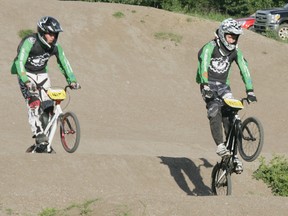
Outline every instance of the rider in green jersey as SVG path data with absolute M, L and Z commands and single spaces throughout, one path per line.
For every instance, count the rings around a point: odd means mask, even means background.
M 37 24 L 37 33 L 34 33 L 23 38 L 18 47 L 17 51 L 17 55 L 11 67 L 11 73 L 17 75 L 22 94 L 27 104 L 28 110 L 29 121 L 33 135 L 37 144 L 47 143 L 48 139 L 43 133 L 48 122 L 49 114 L 53 109 L 53 102 L 41 88 L 47 89 L 51 86 L 49 77 L 47 71 L 47 64 L 50 57 L 54 55 L 56 56 L 58 65 L 62 73 L 72 88 L 77 89 L 80 85 L 78 84 L 72 69 L 67 59 L 61 46 L 57 42 L 59 33 L 63 31 L 58 21 L 54 17 L 46 16 L 40 19 Z
M 223 21 L 215 33 L 215 39 L 204 45 L 200 50 L 198 54 L 198 68 L 196 78 L 196 82 L 200 84 L 200 88 L 203 98 L 206 103 L 207 113 L 210 125 L 212 136 L 217 146 L 216 153 L 222 157 L 228 154 L 229 152 L 226 148 L 223 138 L 223 133 L 222 122 L 226 133 L 229 127 L 229 121 L 227 117 L 223 116 L 221 109 L 223 105 L 216 97 L 229 98 L 233 98 L 232 94 L 229 79 L 231 64 L 235 61 L 238 66 L 246 89 L 248 100 L 251 102 L 257 101 L 256 97 L 254 93 L 252 81 L 246 60 L 244 59 L 242 51 L 239 49 L 237 44 L 239 36 L 244 33 L 241 26 L 238 22 L 230 18 Z M 242 164 L 236 156 L 236 163 L 239 165 L 235 168 L 242 172 Z

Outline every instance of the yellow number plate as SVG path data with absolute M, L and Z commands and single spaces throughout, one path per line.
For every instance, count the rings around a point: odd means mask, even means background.
M 244 107 L 241 101 L 236 99 L 224 99 L 225 103 L 229 106 L 233 108 L 236 108 L 243 109 Z
M 64 89 L 49 89 L 47 92 L 48 96 L 53 100 L 64 100 L 66 97 L 66 91 L 65 93 Z

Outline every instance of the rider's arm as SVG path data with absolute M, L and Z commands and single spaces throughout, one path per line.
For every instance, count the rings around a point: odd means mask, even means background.
M 56 54 L 58 66 L 59 66 L 60 70 L 65 77 L 68 83 L 71 84 L 73 82 L 77 82 L 75 76 L 68 60 L 66 57 L 62 48 L 58 43 L 57 45 L 57 52 Z
M 208 69 L 210 64 L 212 53 L 215 47 L 215 45 L 212 40 L 211 42 L 207 43 L 199 52 L 198 57 L 198 65 L 196 78 L 196 82 L 199 84 L 204 84 L 208 83 Z
M 243 54 L 241 50 L 237 49 L 237 53 L 236 62 L 240 70 L 240 71 L 242 78 L 242 79 L 245 84 L 246 91 L 253 91 L 253 86 L 252 79 L 250 75 L 250 72 L 248 68 L 248 64 L 246 60 L 244 59 Z
M 31 48 L 32 48 L 35 41 L 31 38 L 27 38 L 23 43 L 19 50 L 18 54 L 13 63 L 11 72 L 17 74 L 20 80 L 24 83 L 28 82 L 29 80 L 26 73 L 25 65 L 27 61 Z

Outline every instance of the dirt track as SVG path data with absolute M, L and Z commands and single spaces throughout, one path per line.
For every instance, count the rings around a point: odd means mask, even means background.
M 272 196 L 269 189 L 262 183 L 252 179 L 252 172 L 257 168 L 258 162 L 248 163 L 244 161 L 245 170 L 243 174 L 233 177 L 233 195 L 229 197 L 219 197 L 211 196 L 210 187 L 210 173 L 218 158 L 215 153 L 215 148 L 209 131 L 205 108 L 194 80 L 197 66 L 197 53 L 203 44 L 213 37 L 213 32 L 220 23 L 187 16 L 150 8 L 113 4 L 74 2 L 64 2 L 53 0 L 0 0 L 2 38 L 0 42 L 1 51 L 0 60 L 2 109 L 0 114 L 1 122 L 1 148 L 0 215 L 35 215 L 45 208 L 63 209 L 74 203 L 83 203 L 88 200 L 96 200 L 91 206 L 94 215 L 233 215 L 286 215 L 288 208 L 287 198 Z M 24 102 L 20 94 L 15 76 L 10 75 L 10 65 L 15 56 L 19 38 L 16 33 L 22 29 L 35 29 L 37 20 L 44 15 L 55 16 L 61 23 L 64 29 L 59 39 L 83 88 L 79 91 L 71 93 L 71 102 L 67 110 L 72 110 L 78 115 L 81 125 L 82 134 L 80 147 L 74 155 L 64 152 L 57 136 L 54 142 L 55 155 L 31 154 L 24 153 L 32 141 Z M 243 112 L 246 116 L 255 115 L 262 121 L 265 131 L 265 144 L 262 155 L 270 159 L 273 154 L 287 154 L 287 81 L 287 44 L 279 43 L 260 36 L 250 31 L 245 31 L 245 35 L 240 39 L 240 45 L 249 63 L 259 103 L 247 107 Z M 244 96 L 244 87 L 237 71 L 236 67 L 231 78 L 232 88 L 236 97 Z M 52 81 L 54 85 L 61 86 L 65 84 L 53 58 L 49 66 Z M 158 32 L 174 33 L 183 37 L 180 43 L 155 39 L 154 34 Z M 120 19 L 115 18 L 113 14 L 120 11 L 126 16 Z M 71 210 L 67 215 L 79 215 L 79 212 Z

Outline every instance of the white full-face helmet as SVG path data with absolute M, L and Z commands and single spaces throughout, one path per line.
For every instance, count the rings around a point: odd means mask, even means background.
M 240 23 L 235 20 L 231 18 L 227 18 L 229 19 L 225 19 L 220 25 L 217 31 L 217 34 L 220 40 L 225 47 L 230 51 L 234 50 L 236 48 L 238 40 L 238 37 L 243 34 L 243 31 L 241 26 Z M 228 43 L 226 39 L 226 35 L 229 34 L 230 34 L 238 36 L 235 42 L 236 43 L 230 44 Z

